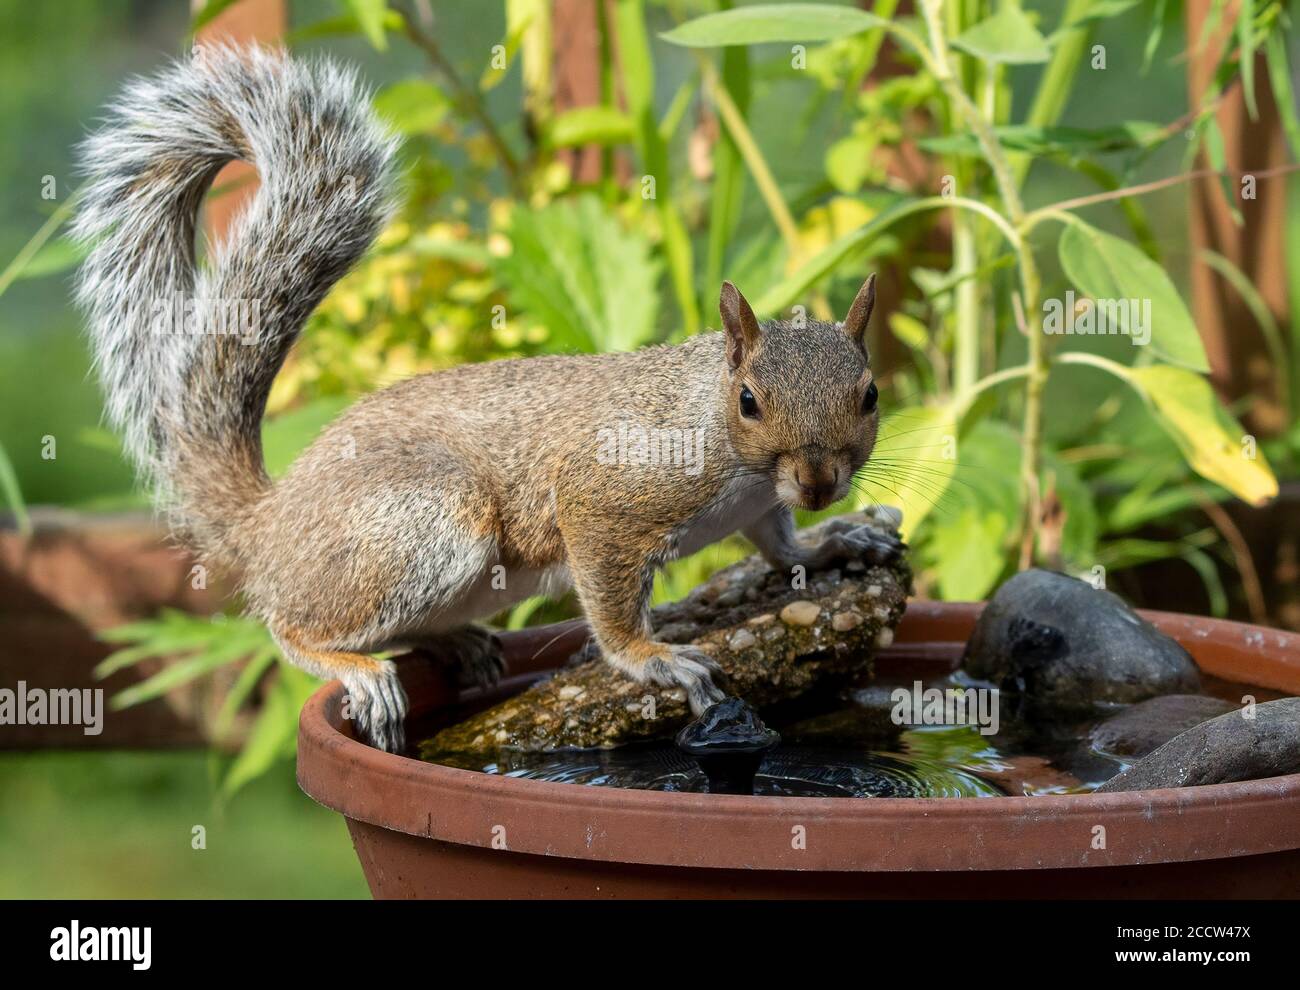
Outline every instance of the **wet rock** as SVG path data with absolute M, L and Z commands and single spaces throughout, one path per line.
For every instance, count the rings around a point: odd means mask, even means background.
M 1196 692 L 1200 684 L 1196 666 L 1184 648 L 1143 620 L 1116 595 L 1062 574 L 1036 569 L 1022 572 L 1003 584 L 983 613 L 966 648 L 963 663 L 972 676 L 992 681 L 1036 707 L 1080 711 L 1118 703 L 1132 703 L 1163 694 Z
M 655 608 L 650 616 L 658 637 L 668 642 L 692 644 L 714 657 L 725 671 L 728 690 L 758 708 L 793 699 L 813 689 L 839 685 L 870 672 L 877 644 L 891 640 L 893 627 L 902 617 L 912 577 L 904 557 L 887 565 L 868 564 L 856 575 L 846 568 L 826 595 L 813 595 L 813 588 L 792 589 L 788 575 L 774 571 L 756 555 L 721 571 L 681 600 Z M 422 757 L 437 760 L 448 752 L 489 753 L 504 750 L 539 752 L 565 748 L 605 747 L 672 734 L 692 718 L 681 689 L 636 684 L 597 659 L 595 649 L 587 649 L 579 660 L 535 686 L 421 744 Z M 806 601 L 817 613 L 811 624 L 787 624 L 777 618 L 788 605 Z M 825 521 L 802 538 L 816 540 L 820 529 L 852 523 L 886 528 L 871 515 L 860 513 Z M 833 611 L 858 611 L 864 621 L 850 630 L 835 630 L 831 617 Z M 718 604 L 726 590 L 739 587 L 755 593 L 737 605 Z
M 1203 785 L 1266 778 L 1300 772 L 1300 698 L 1287 698 L 1255 705 L 1252 709 L 1244 708 L 1217 717 L 1186 730 L 1101 786 L 1098 791 L 1114 792 Z
M 1092 747 L 1103 754 L 1130 761 L 1146 756 L 1187 729 L 1238 708 L 1231 703 L 1205 695 L 1167 695 L 1140 702 L 1099 724 L 1091 730 L 1089 737 Z

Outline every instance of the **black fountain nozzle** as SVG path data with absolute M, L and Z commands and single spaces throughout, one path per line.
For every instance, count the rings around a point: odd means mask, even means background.
M 709 779 L 709 793 L 753 794 L 754 777 L 765 754 L 780 742 L 780 734 L 766 727 L 751 706 L 740 697 L 725 698 L 706 709 L 701 716 L 681 729 L 676 738 L 678 749 L 696 760 Z

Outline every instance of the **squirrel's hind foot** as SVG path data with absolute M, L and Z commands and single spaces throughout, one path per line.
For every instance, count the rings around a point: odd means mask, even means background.
M 470 625 L 425 639 L 415 647 L 416 651 L 438 661 L 455 665 L 461 687 L 477 687 L 486 690 L 497 685 L 507 669 L 501 640 L 493 631 L 480 626 Z
M 345 702 L 360 734 L 378 749 L 392 753 L 401 753 L 405 748 L 404 720 L 407 709 L 407 698 L 398 678 L 396 665 L 391 661 L 376 661 L 377 669 L 358 674 L 342 674 L 341 678 L 347 691 Z

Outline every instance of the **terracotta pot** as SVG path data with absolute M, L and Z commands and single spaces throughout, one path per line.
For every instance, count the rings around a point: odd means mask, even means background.
M 460 770 L 386 754 L 355 741 L 339 714 L 342 687 L 336 682 L 318 691 L 303 709 L 299 730 L 298 781 L 308 796 L 345 815 L 371 891 L 377 897 L 1021 897 L 1300 897 L 1300 775 L 1202 787 L 1113 794 L 965 799 L 782 798 L 638 791 L 516 779 Z M 1189 649 L 1204 673 L 1300 695 L 1300 636 L 1258 627 L 1170 613 L 1146 613 L 1146 617 Z M 915 602 L 878 666 L 932 664 L 936 672 L 954 666 L 981 606 Z M 587 635 L 580 622 L 506 636 L 514 678 L 502 689 L 515 690 L 565 658 Z M 463 699 L 424 666 L 407 665 L 402 673 L 412 700 L 412 719 Z

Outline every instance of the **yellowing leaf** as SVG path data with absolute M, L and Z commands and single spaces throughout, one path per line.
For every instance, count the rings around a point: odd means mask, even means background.
M 1150 400 L 1162 424 L 1178 444 L 1191 467 L 1204 477 L 1222 486 L 1249 503 L 1259 505 L 1278 495 L 1278 483 L 1262 452 L 1238 422 L 1222 408 L 1208 382 L 1201 376 L 1185 369 L 1161 365 L 1128 369 L 1128 377 Z
M 956 449 L 957 423 L 952 407 L 945 405 L 903 408 L 887 415 L 883 421 L 872 458 L 858 474 L 859 503 L 864 506 L 876 503 L 898 506 L 903 512 L 901 534 L 907 539 L 943 495 L 957 467 Z

